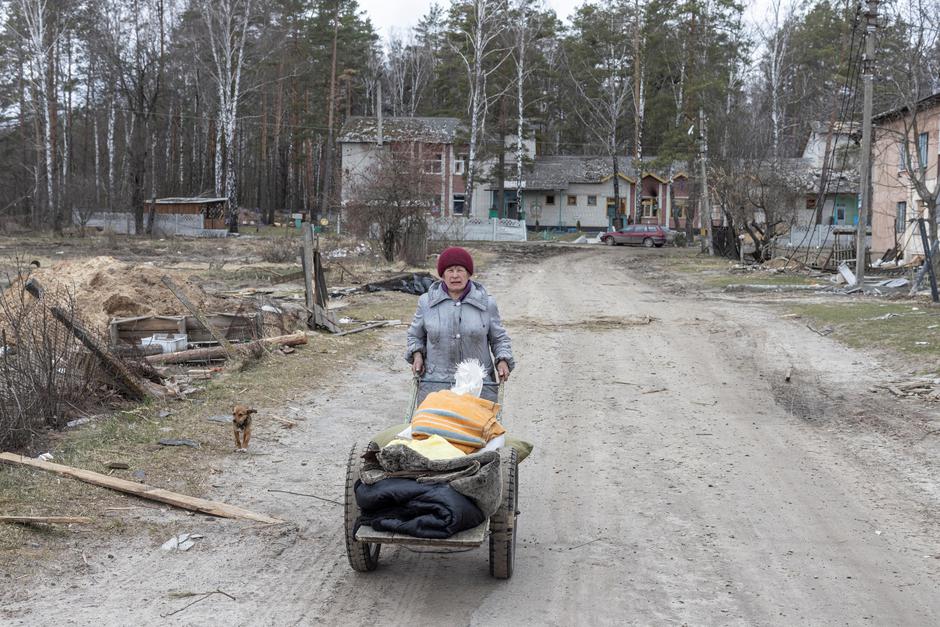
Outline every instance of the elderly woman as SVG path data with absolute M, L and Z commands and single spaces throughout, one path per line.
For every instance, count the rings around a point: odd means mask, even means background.
M 454 378 L 457 364 L 468 359 L 476 359 L 482 364 L 487 374 L 487 382 L 506 381 L 515 366 L 510 339 L 502 324 L 495 301 L 480 284 L 470 279 L 474 269 L 473 260 L 469 252 L 460 247 L 451 247 L 444 250 L 438 259 L 437 270 L 441 280 L 420 297 L 414 318 L 408 330 L 406 359 L 412 364 L 413 371 L 429 381 L 422 383 L 418 399 L 419 403 L 429 392 L 449 387 Z M 483 397 L 496 400 L 496 392 L 492 386 L 484 386 Z

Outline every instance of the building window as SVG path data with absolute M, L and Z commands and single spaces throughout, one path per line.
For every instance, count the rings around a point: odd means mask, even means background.
M 453 215 L 463 215 L 465 208 L 465 194 L 453 194 Z
M 846 207 L 843 201 L 840 200 L 836 202 L 834 209 L 834 224 L 842 225 L 846 224 Z
M 898 149 L 898 166 L 897 168 L 899 173 L 907 170 L 908 160 L 906 152 L 905 141 L 899 141 L 897 145 Z
M 465 160 L 461 157 L 463 157 L 461 154 L 460 158 L 454 160 L 452 168 L 452 173 L 455 175 L 463 175 L 465 171 Z
M 906 202 L 896 202 L 896 223 L 895 227 L 896 233 L 901 233 L 905 232 L 907 219 L 906 212 Z
M 567 205 L 569 206 L 573 206 L 577 205 L 577 196 L 575 195 L 568 195 L 567 198 Z
M 642 199 L 642 214 L 644 218 L 650 218 L 657 217 L 658 213 L 658 204 L 655 198 Z
M 552 194 L 547 194 L 545 198 L 545 204 L 548 205 L 554 205 L 555 203 L 555 196 Z
M 678 218 L 683 219 L 687 217 L 686 212 L 687 209 L 686 204 L 687 201 L 684 199 L 681 200 L 677 199 L 675 201 L 675 217 Z
M 426 174 L 442 174 L 442 154 L 436 154 L 430 158 L 426 159 L 424 165 Z
M 926 168 L 928 164 L 928 152 L 929 134 L 925 132 L 920 134 L 918 138 L 918 150 L 919 162 L 918 166 Z
M 597 204 L 597 196 L 595 195 L 588 195 L 587 198 L 587 205 L 590 206 L 596 206 Z

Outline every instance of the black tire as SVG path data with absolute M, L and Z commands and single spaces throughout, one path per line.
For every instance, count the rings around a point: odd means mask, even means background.
M 615 245 L 615 242 L 613 237 L 608 237 L 604 239 L 604 243 L 609 246 L 611 246 Z
M 645 238 L 642 243 L 644 247 L 648 248 L 653 246 L 654 244 L 653 240 L 650 238 Z
M 500 509 L 490 518 L 490 574 L 496 579 L 510 579 L 513 573 L 516 544 L 516 531 L 518 496 L 518 468 L 516 450 L 508 447 L 508 453 L 501 458 L 502 484 L 502 493 Z
M 368 572 L 377 569 L 381 545 L 362 542 L 355 540 L 355 522 L 361 513 L 355 497 L 354 486 L 359 477 L 360 471 L 362 450 L 355 444 L 351 449 L 347 466 L 345 493 L 344 515 L 345 541 L 348 560 L 354 570 L 360 572 Z

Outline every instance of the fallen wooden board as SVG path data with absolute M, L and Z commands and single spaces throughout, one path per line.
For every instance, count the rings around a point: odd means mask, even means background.
M 212 359 L 222 359 L 227 357 L 227 352 L 222 346 L 198 349 L 149 356 L 144 359 L 152 364 L 161 364 L 184 363 L 192 361 L 204 361 Z M 307 344 L 307 336 L 302 332 L 289 335 L 266 338 L 247 344 L 237 345 L 247 347 L 259 343 L 263 345 L 280 345 L 293 346 Z
M 99 361 L 112 380 L 131 398 L 137 400 L 146 400 L 153 394 L 144 381 L 133 375 L 121 361 L 109 354 L 73 315 L 56 305 L 52 305 L 47 308 L 55 319 L 69 330 Z M 31 278 L 24 284 L 24 289 L 39 301 L 43 298 L 44 290 L 35 278 Z
M 50 516 L 0 516 L 0 523 L 38 523 L 61 524 L 89 524 L 93 522 L 92 518 L 84 517 Z
M 236 356 L 234 350 L 225 337 L 224 332 L 220 332 L 214 328 L 212 324 L 208 321 L 203 313 L 191 302 L 183 291 L 173 280 L 169 275 L 164 275 L 161 279 L 161 281 L 193 315 L 205 329 L 206 329 L 225 351 L 228 356 L 232 358 Z
M 10 464 L 30 467 L 77 479 L 91 484 L 116 490 L 143 498 L 168 504 L 180 508 L 220 517 L 238 519 L 243 519 L 272 524 L 284 522 L 278 519 L 227 504 L 180 494 L 142 484 L 113 477 L 92 471 L 44 461 L 7 452 L 0 453 L 0 462 Z
M 335 333 L 335 337 L 339 337 L 357 333 L 371 329 L 388 326 L 395 323 L 399 322 L 401 321 L 392 321 L 384 320 L 366 324 L 355 328 Z

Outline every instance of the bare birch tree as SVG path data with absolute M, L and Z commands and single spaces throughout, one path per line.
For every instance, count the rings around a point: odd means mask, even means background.
M 517 119 L 515 158 L 516 162 L 516 188 L 518 196 L 522 187 L 524 161 L 526 157 L 524 143 L 526 132 L 526 91 L 525 86 L 533 70 L 529 63 L 529 55 L 537 37 L 544 9 L 543 0 L 515 0 L 512 28 L 514 39 L 514 46 L 512 53 L 515 63 L 516 74 L 515 78 Z M 531 158 L 535 155 L 527 155 Z
M 412 31 L 406 40 L 394 34 L 389 40 L 388 51 L 387 76 L 393 116 L 414 117 L 418 111 L 430 81 L 433 59 L 431 51 L 419 45 Z
M 508 27 L 505 18 L 508 6 L 506 0 L 467 0 L 465 4 L 467 11 L 467 21 L 456 29 L 461 45 L 454 44 L 453 49 L 459 55 L 466 69 L 468 81 L 468 112 L 470 124 L 466 173 L 466 214 L 472 216 L 472 202 L 474 187 L 478 173 L 479 147 L 481 138 L 485 136 L 485 124 L 489 107 L 500 95 L 488 89 L 488 80 L 509 57 L 510 51 L 500 46 L 500 39 Z
M 574 107 L 574 113 L 583 126 L 596 138 L 611 160 L 614 192 L 614 212 L 620 211 L 621 197 L 619 175 L 620 167 L 618 154 L 623 143 L 621 129 L 630 101 L 634 94 L 631 76 L 632 68 L 633 42 L 622 34 L 628 30 L 625 7 L 619 4 L 602 11 L 597 11 L 587 15 L 585 21 L 575 25 L 581 30 L 592 29 L 595 36 L 589 55 L 580 49 L 586 44 L 579 39 L 578 30 L 573 33 L 574 41 L 570 42 L 565 61 L 566 70 L 581 106 Z
M 143 203 L 148 184 L 148 160 L 154 148 L 150 126 L 156 113 L 164 86 L 164 71 L 166 63 L 167 32 L 173 26 L 166 23 L 166 3 L 174 0 L 135 0 L 130 4 L 115 0 L 103 0 L 93 6 L 98 37 L 95 43 L 101 47 L 101 58 L 107 61 L 115 89 L 123 97 L 126 108 L 125 137 L 125 150 L 122 157 L 127 163 L 127 168 L 121 167 L 121 181 L 130 185 L 130 208 L 134 215 L 135 232 L 141 235 L 144 231 Z
M 54 133 L 50 120 L 50 112 L 55 106 L 56 93 L 55 74 L 49 70 L 53 63 L 53 54 L 56 43 L 56 36 L 53 32 L 50 3 L 46 0 L 17 0 L 16 7 L 21 14 L 26 28 L 20 35 L 23 41 L 28 61 L 28 71 L 26 75 L 34 96 L 30 100 L 35 118 L 37 129 L 37 136 L 41 136 L 41 148 L 44 164 L 44 177 L 39 174 L 41 168 L 37 162 L 35 179 L 37 188 L 34 193 L 38 197 L 40 192 L 38 188 L 41 179 L 45 178 L 45 203 L 36 203 L 37 209 L 44 217 L 40 218 L 40 223 L 53 218 L 58 231 L 61 227 L 58 217 L 56 191 L 56 175 Z
M 230 231 L 238 232 L 238 196 L 235 161 L 236 147 L 235 143 L 238 108 L 243 95 L 242 76 L 245 59 L 245 45 L 252 12 L 252 0 L 202 0 L 200 6 L 205 25 L 212 58 L 210 73 L 214 81 L 218 97 L 218 113 L 215 182 L 216 194 L 228 198 L 228 222 Z
M 796 8 L 789 0 L 771 0 L 767 18 L 764 24 L 758 27 L 758 35 L 766 44 L 763 67 L 769 100 L 770 115 L 771 153 L 775 162 L 781 158 L 781 139 L 784 123 L 784 104 L 782 100 L 787 83 L 791 80 L 792 68 L 790 61 L 790 43 L 795 24 Z

